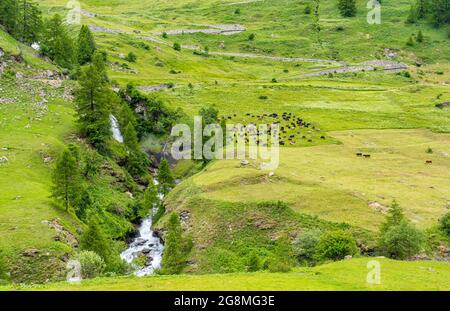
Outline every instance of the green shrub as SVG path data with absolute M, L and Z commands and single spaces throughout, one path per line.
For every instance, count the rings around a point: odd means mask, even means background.
M 105 270 L 108 272 L 121 273 L 125 272 L 127 266 L 125 262 L 121 260 L 118 251 L 114 247 L 114 241 L 108 239 L 98 224 L 94 222 L 92 222 L 87 230 L 82 234 L 80 244 L 82 250 L 92 251 L 99 255 L 104 261 L 106 265 Z
M 99 255 L 92 251 L 82 251 L 78 257 L 80 262 L 81 268 L 81 274 L 84 279 L 94 278 L 100 276 L 104 271 L 106 266 L 104 261 Z
M 433 154 L 433 151 L 431 147 L 428 147 L 426 151 L 426 153 L 431 154 Z
M 126 61 L 131 62 L 136 62 L 137 58 L 137 57 L 133 52 L 129 52 L 125 59 Z
M 317 245 L 317 255 L 319 259 L 326 260 L 340 260 L 346 258 L 344 257 L 350 255 L 354 256 L 357 252 L 357 247 L 356 242 L 352 236 L 344 231 L 338 230 L 324 233 L 321 237 Z
M 168 39 L 168 34 L 165 32 L 163 32 L 162 35 L 162 37 L 166 39 L 167 37 Z
M 338 8 L 340 12 L 343 17 L 351 17 L 355 16 L 357 11 L 356 4 L 356 0 L 339 0 L 338 3 Z
M 450 212 L 447 213 L 447 214 L 443 216 L 440 220 L 440 226 L 443 231 L 446 235 L 450 237 Z
M 418 43 L 422 43 L 424 41 L 424 37 L 422 31 L 421 32 L 420 29 L 417 37 L 417 41 Z
M 276 241 L 275 248 L 269 260 L 268 264 L 268 268 L 270 272 L 289 272 L 293 266 L 293 262 L 292 247 L 290 242 L 287 236 L 282 236 Z
M 248 40 L 250 41 L 254 41 L 254 40 L 256 36 L 253 32 L 252 34 L 249 35 Z
M 293 245 L 293 249 L 294 255 L 299 263 L 309 265 L 315 265 L 317 257 L 316 258 L 317 246 L 320 240 L 321 231 L 317 229 L 312 229 L 314 230 L 307 231 L 294 241 Z
M 308 15 L 311 14 L 311 8 L 309 4 L 307 4 L 304 9 L 304 14 Z
M 177 51 L 181 51 L 181 45 L 179 43 L 175 42 L 173 45 L 173 49 Z
M 251 252 L 247 258 L 247 270 L 248 272 L 252 272 L 259 271 L 261 268 L 261 261 L 259 257 L 256 252 Z
M 393 225 L 388 228 L 382 234 L 380 238 L 379 246 L 381 250 L 387 257 L 397 259 L 403 260 L 408 258 L 418 253 L 421 249 L 423 237 L 420 231 L 415 228 L 412 224 L 405 220 L 401 220 L 401 222 L 397 225 Z

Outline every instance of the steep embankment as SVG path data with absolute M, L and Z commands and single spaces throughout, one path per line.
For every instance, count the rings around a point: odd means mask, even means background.
M 56 67 L 35 56 L 31 48 L 22 45 L 0 30 L 0 46 L 2 53 L 0 59 L 0 241 L 0 248 L 11 273 L 11 279 L 18 282 L 40 282 L 65 279 L 66 264 L 78 245 L 78 238 L 85 226 L 70 212 L 66 212 L 51 199 L 51 173 L 56 158 L 60 153 L 65 144 L 71 142 L 87 148 L 75 135 L 75 114 L 72 99 L 72 91 L 75 86 L 74 82 L 64 79 Z M 90 186 L 101 199 L 102 207 L 100 211 L 109 236 L 113 238 L 120 238 L 134 228 L 121 213 L 125 212 L 132 201 L 126 193 L 127 174 L 110 160 L 103 159 L 99 176 L 94 179 Z

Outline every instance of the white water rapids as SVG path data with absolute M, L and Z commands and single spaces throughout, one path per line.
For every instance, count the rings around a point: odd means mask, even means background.
M 127 249 L 120 254 L 121 258 L 128 263 L 132 263 L 137 258 L 143 255 L 148 257 L 145 267 L 135 271 L 135 276 L 144 276 L 153 274 L 155 270 L 161 267 L 162 256 L 164 248 L 164 246 L 161 240 L 151 228 L 152 224 L 152 215 L 143 220 L 138 230 L 137 236 L 129 245 L 128 249 Z M 157 207 L 152 208 L 152 214 L 157 213 Z M 163 200 L 163 195 L 159 193 L 159 198 Z M 154 179 L 155 185 L 159 183 Z
M 111 114 L 110 116 L 111 130 L 112 134 L 114 139 L 120 143 L 124 143 L 124 139 L 122 135 L 119 127 L 118 122 L 115 116 Z

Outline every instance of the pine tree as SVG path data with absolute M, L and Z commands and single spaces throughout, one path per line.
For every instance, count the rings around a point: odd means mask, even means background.
M 109 261 L 112 251 L 108 239 L 103 232 L 97 222 L 91 222 L 87 230 L 82 234 L 80 241 L 80 245 L 82 250 L 87 250 L 92 251 L 98 254 L 105 262 Z
M 4 26 L 7 32 L 11 34 L 15 34 L 18 26 L 18 15 L 19 13 L 18 4 L 16 0 L 2 0 L 0 3 L 0 25 Z
M 412 36 L 410 36 L 406 44 L 408 46 L 412 46 L 410 47 L 414 46 L 414 40 Z
M 339 0 L 338 5 L 339 10 L 342 16 L 345 17 L 351 17 L 355 16 L 357 11 L 356 4 L 356 0 Z
M 166 237 L 166 242 L 162 260 L 162 274 L 180 274 L 184 266 L 185 260 L 185 255 L 183 251 L 183 242 L 182 231 L 180 222 L 179 217 L 177 213 L 172 213 L 169 219 L 167 228 L 168 230 Z
M 158 173 L 159 191 L 165 195 L 175 186 L 174 176 L 173 178 L 167 159 L 162 159 L 160 164 L 159 166 Z
M 39 35 L 42 28 L 42 23 L 41 12 L 38 7 L 38 5 L 31 0 L 18 0 L 18 16 L 17 26 L 13 35 L 21 41 L 21 42 L 29 44 L 39 41 Z
M 82 221 L 86 221 L 88 214 L 88 210 L 91 208 L 92 204 L 92 200 L 89 192 L 86 188 L 82 194 L 80 199 L 78 200 L 75 212 L 77 217 Z
M 430 6 L 429 12 L 430 12 L 431 19 L 434 25 L 437 27 L 441 26 L 445 24 L 450 24 L 450 0 L 432 0 L 429 6 Z
M 417 16 L 419 19 L 425 18 L 428 12 L 428 0 L 417 0 L 415 8 Z
M 124 141 L 128 149 L 132 151 L 139 151 L 139 144 L 135 128 L 131 122 L 127 122 L 129 123 L 123 128 L 123 133 Z
M 417 40 L 418 43 L 422 43 L 424 41 L 424 37 L 422 32 L 420 29 L 419 32 L 416 40 Z
M 101 151 L 105 151 L 105 144 L 110 135 L 110 124 L 109 117 L 111 104 L 116 98 L 108 86 L 105 67 L 101 54 L 95 52 L 92 64 L 82 68 L 79 79 L 79 87 L 76 93 L 77 114 L 81 132 L 88 140 L 91 144 Z
M 96 46 L 94 38 L 88 26 L 83 25 L 80 30 L 78 37 L 77 44 L 77 58 L 79 65 L 84 65 L 92 61 L 94 54 L 96 50 Z
M 74 43 L 68 32 L 68 29 L 60 15 L 56 14 L 53 17 L 45 21 L 44 26 L 45 24 L 44 30 L 42 35 L 41 50 L 44 55 L 46 55 L 58 65 L 64 68 L 72 68 L 74 61 Z
M 66 211 L 75 203 L 79 194 L 79 174 L 75 157 L 73 155 L 70 151 L 66 149 L 58 160 L 55 168 L 53 174 L 53 182 L 52 197 L 53 197 L 64 204 Z
M 403 210 L 399 204 L 394 200 L 391 204 L 390 208 L 386 217 L 386 220 L 384 224 L 382 224 L 381 228 L 381 232 L 385 232 L 386 230 L 392 226 L 399 225 L 401 221 L 405 220 L 405 216 L 404 215 Z

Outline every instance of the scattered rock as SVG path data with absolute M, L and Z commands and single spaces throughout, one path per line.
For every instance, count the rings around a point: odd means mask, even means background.
M 9 160 L 6 156 L 2 156 L 1 158 L 0 156 L 0 163 L 5 163 L 9 162 Z
M 374 211 L 379 212 L 383 214 L 387 214 L 387 213 L 389 209 L 388 207 L 377 202 L 369 202 L 369 207 L 374 210 Z
M 80 13 L 85 16 L 87 17 L 94 18 L 98 16 L 100 16 L 96 13 L 90 12 L 89 11 L 81 10 Z
M 22 252 L 22 256 L 29 257 L 37 257 L 35 256 L 39 255 L 40 251 L 36 249 L 27 249 Z
M 51 162 L 53 159 L 52 157 L 48 156 L 43 158 L 43 162 L 46 164 Z
M 183 211 L 180 213 L 180 217 L 181 221 L 185 223 L 189 221 L 190 217 L 190 215 L 189 211 Z
M 133 195 L 131 192 L 128 191 L 124 193 L 131 199 L 133 199 L 134 196 Z
M 24 77 L 22 73 L 18 72 L 17 72 L 15 76 L 17 80 L 18 79 L 23 79 L 23 77 Z
M 350 255 L 348 255 L 343 258 L 346 260 L 351 260 L 353 257 Z
M 249 165 L 249 161 L 247 160 L 241 160 L 240 164 L 241 162 L 241 165 L 245 166 Z
M 79 243 L 77 239 L 72 233 L 67 230 L 60 224 L 58 219 L 53 219 L 55 220 L 49 221 L 45 220 L 41 222 L 44 224 L 47 224 L 48 226 L 56 231 L 56 235 L 54 238 L 55 241 L 60 241 L 68 244 L 73 247 L 77 247 Z

